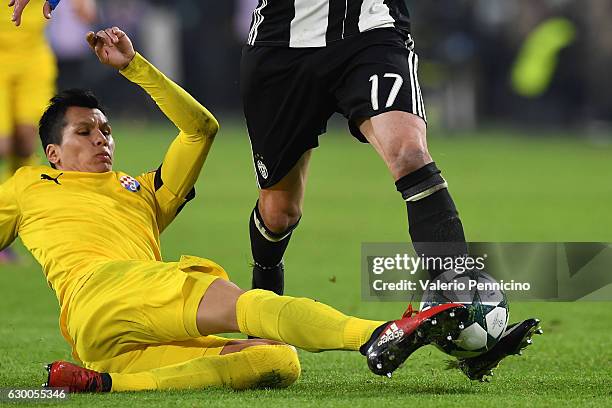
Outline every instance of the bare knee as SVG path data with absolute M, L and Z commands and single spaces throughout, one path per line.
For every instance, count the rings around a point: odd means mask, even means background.
M 409 121 L 403 122 L 400 128 L 392 127 L 385 129 L 394 133 L 382 139 L 388 139 L 390 147 L 385 149 L 385 159 L 390 171 L 396 180 L 416 170 L 433 161 L 429 152 L 426 139 L 426 128 L 423 121 L 414 117 Z
M 281 191 L 260 190 L 260 195 L 258 209 L 266 227 L 273 232 L 279 234 L 283 233 L 293 226 L 300 220 L 302 213 L 302 204 L 301 199 L 295 199 Z
M 258 205 L 258 211 L 262 221 L 267 230 L 275 234 L 284 234 L 297 224 L 302 214 L 303 200 L 307 177 L 309 160 L 311 156 L 312 150 L 308 150 L 301 157 L 288 173 L 279 181 L 275 184 L 260 191 Z
M 391 156 L 387 164 L 392 174 L 396 180 L 419 169 L 429 163 L 433 161 L 426 145 L 419 143 L 408 142 L 402 144 L 400 148 Z
M 427 145 L 426 136 L 426 124 L 421 118 L 405 112 L 393 111 L 381 114 L 369 119 L 365 119 L 358 125 L 361 131 L 383 159 L 393 176 L 396 180 L 424 166 L 432 161 Z

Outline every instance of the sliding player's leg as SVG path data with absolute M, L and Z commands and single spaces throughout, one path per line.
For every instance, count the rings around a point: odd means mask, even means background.
M 169 366 L 161 367 L 138 373 L 111 373 L 112 385 L 112 391 L 134 391 L 150 389 L 162 390 L 167 389 L 178 389 L 201 388 L 213 386 L 222 386 L 237 389 L 262 388 L 284 388 L 294 383 L 299 377 L 301 370 L 297 352 L 293 347 L 281 344 L 267 344 L 262 340 L 249 340 L 257 343 L 247 345 L 237 352 L 226 352 L 216 356 L 206 356 Z
M 289 344 L 311 351 L 336 350 L 358 350 L 367 357 L 370 368 L 377 374 L 388 374 L 395 370 L 414 350 L 433 341 L 440 342 L 457 337 L 460 321 L 465 319 L 463 306 L 451 304 L 432 308 L 415 316 L 407 315 L 400 319 L 389 322 L 366 320 L 346 315 L 329 306 L 309 299 L 280 296 L 266 290 L 252 290 L 245 292 L 229 281 L 223 269 L 212 261 L 187 256 L 177 263 L 166 263 L 150 261 L 118 261 L 105 264 L 90 275 L 72 298 L 66 314 L 62 313 L 64 333 L 74 347 L 75 356 L 86 362 L 88 367 L 113 369 L 105 363 L 123 355 L 158 345 L 192 340 L 211 334 L 226 332 L 238 332 Z M 220 364 L 224 367 L 227 359 L 222 362 L 205 362 L 193 363 L 201 369 L 209 364 Z M 121 374 L 130 369 L 130 361 L 115 369 Z M 269 351 L 263 350 L 248 358 L 257 359 Z M 58 377 L 71 370 L 58 368 Z
M 170 344 L 154 345 L 120 355 L 106 361 L 87 364 L 87 369 L 62 361 L 50 363 L 47 386 L 60 387 L 68 387 L 71 392 L 92 392 L 158 390 L 204 388 L 213 386 L 240 389 L 271 387 L 287 387 L 296 381 L 300 374 L 300 365 L 295 348 L 268 340 L 234 340 L 213 336 L 207 336 L 189 341 Z
M 208 287 L 199 305 L 195 324 L 201 333 L 240 331 L 244 333 L 290 343 L 310 351 L 337 350 L 358 350 L 367 357 L 368 366 L 376 374 L 390 376 L 417 348 L 435 341 L 453 340 L 457 338 L 460 321 L 467 317 L 467 310 L 461 305 L 450 304 L 434 307 L 416 316 L 409 314 L 398 320 L 385 323 L 360 319 L 345 315 L 328 306 L 308 299 L 279 296 L 269 291 L 259 290 L 243 291 L 230 282 L 217 278 Z M 64 386 L 75 392 L 134 391 L 138 390 L 197 388 L 211 386 L 227 386 L 238 389 L 261 387 L 286 387 L 298 379 L 300 370 L 296 353 L 292 347 L 267 340 L 257 339 L 227 343 L 219 355 L 198 357 L 168 365 L 168 355 L 177 354 L 170 349 L 190 342 L 185 341 L 174 344 L 149 345 L 103 360 L 87 363 L 89 370 L 64 362 L 50 364 L 48 386 Z M 154 331 L 147 330 L 128 336 L 136 338 L 161 332 L 157 327 Z M 203 349 L 191 346 L 190 352 L 208 354 Z M 126 339 L 120 338 L 114 343 L 124 343 Z M 153 355 L 161 352 L 163 357 Z
M 369 340 L 375 330 L 385 322 L 366 320 L 346 315 L 329 306 L 311 299 L 277 295 L 270 291 L 258 290 L 244 291 L 232 283 L 224 280 L 217 280 L 210 285 L 198 307 L 197 324 L 199 332 L 204 335 L 227 332 L 241 332 L 248 335 L 280 341 L 310 351 L 335 350 L 357 350 Z
M 237 332 L 287 343 L 304 349 L 316 351 L 330 349 L 358 350 L 384 322 L 365 320 L 345 315 L 328 306 L 309 299 L 280 296 L 268 291 L 256 290 L 245 292 L 227 280 L 227 276 L 220 266 L 209 260 L 189 257 L 178 263 L 167 263 L 147 261 L 121 261 L 108 263 L 92 274 L 72 298 L 66 316 L 66 331 L 80 360 L 93 363 L 110 359 L 139 347 L 176 341 L 185 341 L 205 335 L 232 332 Z
M 374 373 L 390 375 L 397 368 L 418 348 L 432 342 L 445 343 L 457 338 L 461 322 L 467 320 L 467 311 L 462 305 L 452 304 L 437 306 L 415 316 L 410 311 L 400 319 L 388 322 L 368 320 L 346 315 L 329 306 L 311 299 L 280 296 L 270 291 L 258 290 L 243 291 L 231 282 L 216 279 L 210 286 L 202 298 L 198 309 L 197 326 L 202 335 L 219 332 L 241 332 L 248 335 L 280 341 L 313 352 L 329 350 L 346 350 L 359 351 L 367 357 L 369 367 Z

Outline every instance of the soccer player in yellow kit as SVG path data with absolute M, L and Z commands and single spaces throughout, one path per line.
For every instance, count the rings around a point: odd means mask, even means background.
M 0 89 L 0 159 L 10 159 L 8 172 L 12 173 L 23 164 L 29 164 L 36 147 L 36 128 L 38 121 L 48 102 L 55 92 L 56 64 L 55 58 L 45 38 L 46 20 L 37 8 L 30 7 L 24 10 L 21 17 L 24 23 L 18 30 L 9 19 L 10 9 L 4 8 L 0 22 Z M 44 4 L 42 0 L 30 0 L 34 3 Z
M 466 307 L 456 304 L 439 305 L 412 317 L 412 312 L 393 322 L 363 320 L 343 314 L 329 306 L 304 298 L 283 297 L 264 290 L 243 291 L 228 280 L 226 272 L 211 260 L 185 256 L 178 262 L 161 261 L 160 234 L 194 195 L 193 188 L 219 127 L 217 121 L 204 107 L 135 52 L 127 35 L 115 26 L 87 37 L 100 61 L 120 70 L 123 76 L 142 87 L 180 131 L 157 170 L 135 177 L 112 169 L 115 145 L 109 121 L 92 93 L 75 89 L 55 96 L 40 120 L 40 136 L 50 166 L 23 167 L 0 188 L 0 248 L 8 246 L 18 235 L 43 268 L 44 274 L 60 302 L 60 331 L 72 347 L 74 357 L 86 367 L 60 361 L 49 364 L 48 386 L 67 387 L 74 392 L 180 389 L 222 385 L 238 389 L 290 385 L 300 376 L 300 365 L 293 345 L 310 351 L 337 350 L 358 350 L 365 355 L 373 373 L 390 375 L 417 347 L 458 337 L 461 320 L 467 319 Z M 242 332 L 262 339 L 234 340 L 213 335 L 228 332 Z
M 35 155 L 36 143 L 36 125 L 48 101 L 55 92 L 55 81 L 57 74 L 55 58 L 46 40 L 44 31 L 47 21 L 38 9 L 44 4 L 42 0 L 30 0 L 34 6 L 24 10 L 22 17 L 24 24 L 17 30 L 10 20 L 10 9 L 4 6 L 0 20 L 0 94 L 0 183 L 4 181 L 23 165 L 37 164 L 38 159 Z M 0 263 L 16 259 L 8 249 L 0 254 Z

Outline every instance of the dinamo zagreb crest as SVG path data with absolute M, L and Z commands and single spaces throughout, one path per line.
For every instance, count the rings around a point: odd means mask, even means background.
M 129 191 L 135 193 L 139 191 L 141 187 L 139 182 L 134 178 L 130 176 L 124 175 L 125 176 L 121 176 L 119 180 L 122 186 Z

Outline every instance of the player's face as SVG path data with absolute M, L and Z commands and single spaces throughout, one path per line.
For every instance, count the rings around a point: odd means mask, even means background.
M 48 145 L 47 154 L 50 162 L 55 164 L 56 168 L 61 170 L 100 173 L 112 170 L 115 144 L 111 132 L 111 128 L 106 117 L 100 110 L 81 107 L 69 107 L 66 112 L 64 120 L 66 124 L 63 130 L 61 145 Z

